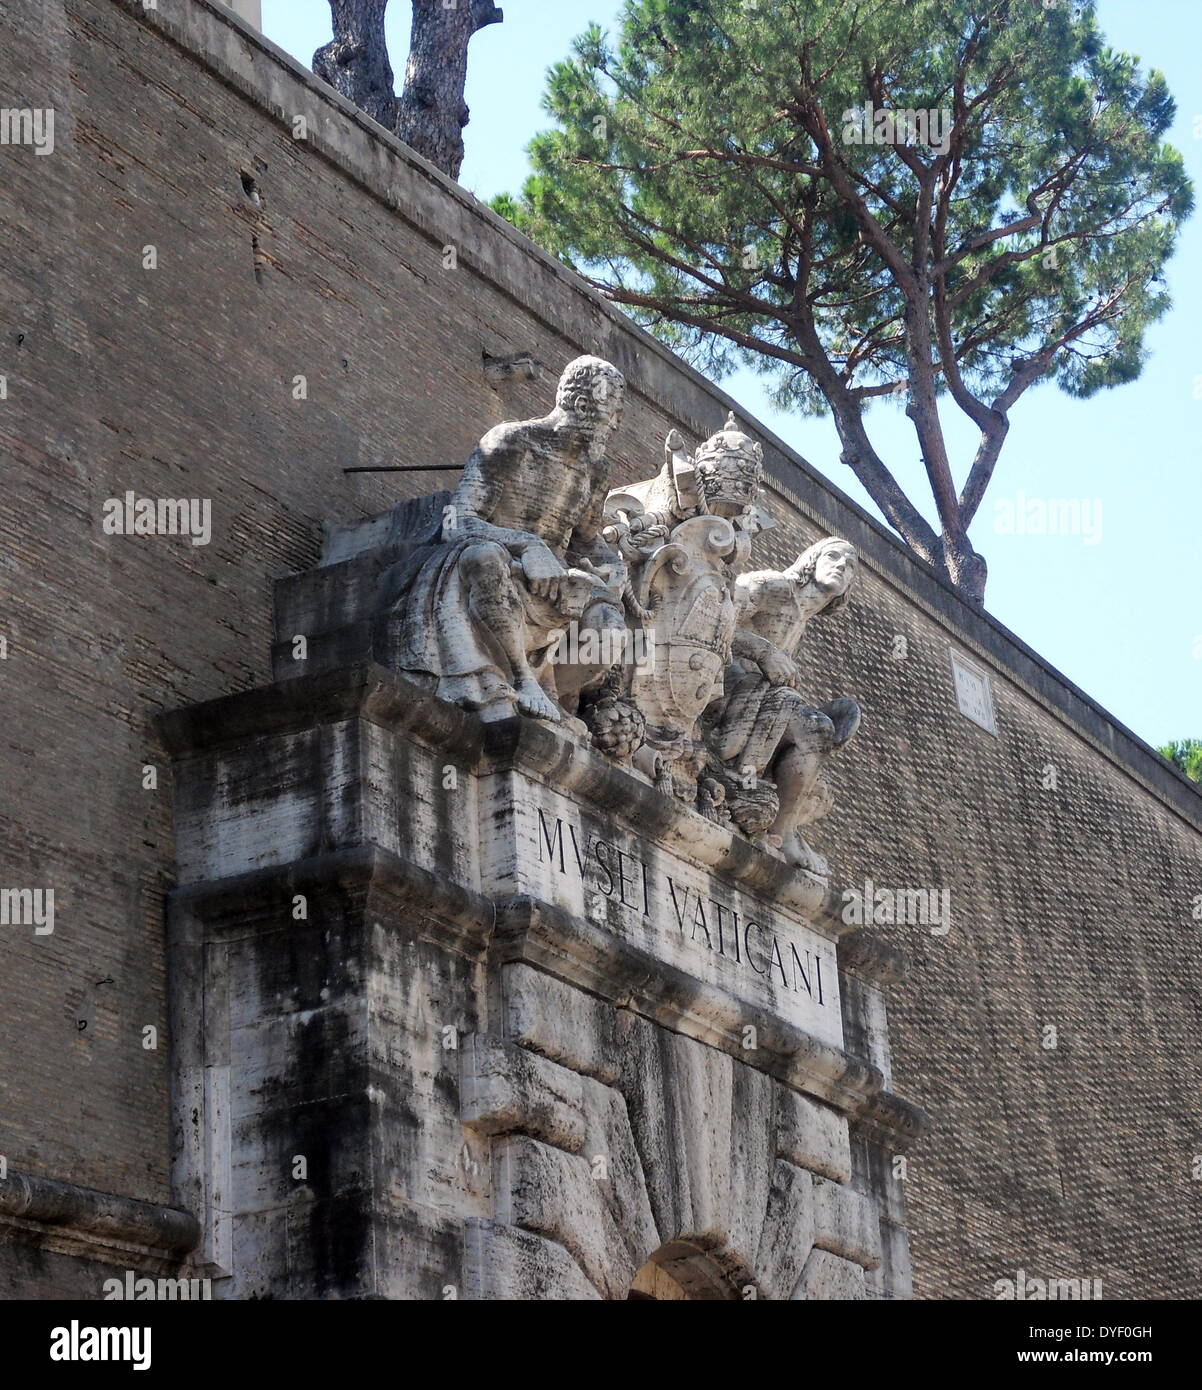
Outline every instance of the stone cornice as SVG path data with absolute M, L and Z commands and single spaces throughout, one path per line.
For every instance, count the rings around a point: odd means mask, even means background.
M 901 979 L 908 969 L 909 961 L 905 953 L 879 936 L 860 928 L 847 933 L 839 941 L 838 957 L 840 969 L 882 985 L 890 985 Z
M 395 672 L 373 665 L 360 665 L 281 681 L 158 715 L 156 725 L 172 757 L 185 757 L 268 733 L 284 732 L 338 719 L 359 717 L 397 732 L 411 735 L 431 747 L 456 754 L 459 762 L 474 766 L 484 752 L 484 727 L 476 717 L 441 700 Z
M 883 1088 L 867 1098 L 851 1125 L 853 1132 L 896 1153 L 903 1152 L 932 1129 L 930 1116 L 915 1104 Z
M 613 763 L 572 736 L 534 720 L 517 718 L 487 723 L 443 701 L 399 674 L 370 664 L 319 673 L 224 697 L 159 716 L 156 724 L 172 757 L 184 758 L 269 733 L 289 732 L 324 722 L 358 717 L 438 750 L 458 766 L 484 777 L 516 770 L 533 776 L 560 792 L 577 794 L 598 811 L 613 813 L 634 832 L 675 849 L 733 882 L 804 917 L 833 938 L 851 930 L 841 919 L 841 895 L 759 849 L 735 831 L 714 822 L 657 789 L 639 775 Z
M 525 962 L 608 1001 L 758 1067 L 791 1087 L 835 1105 L 850 1116 L 870 1119 L 877 1140 L 897 1153 L 922 1133 L 926 1119 L 918 1108 L 884 1090 L 884 1077 L 874 1065 L 767 1014 L 750 1015 L 748 1005 L 557 907 L 524 895 L 499 900 L 468 890 L 377 846 L 322 854 L 296 864 L 270 868 L 178 890 L 171 895 L 172 933 L 187 932 L 189 918 L 219 929 L 224 918 L 243 932 L 257 913 L 272 926 L 271 915 L 288 911 L 294 891 L 329 882 L 382 892 L 416 908 L 419 915 L 405 918 L 415 932 L 440 940 L 469 955 L 489 953 L 499 963 Z M 758 1046 L 750 1059 L 743 1041 L 748 1022 L 756 1024 Z
M 125 1267 L 157 1268 L 156 1262 L 174 1267 L 199 1243 L 200 1231 L 196 1218 L 182 1210 L 12 1170 L 0 1184 L 0 1229 L 14 1240 Z

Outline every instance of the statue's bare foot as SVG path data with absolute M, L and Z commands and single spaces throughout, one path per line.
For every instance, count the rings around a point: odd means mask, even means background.
M 516 688 L 518 710 L 527 716 L 557 723 L 562 721 L 563 713 L 534 679 L 520 681 Z
M 795 829 L 791 834 L 783 837 L 781 852 L 783 858 L 796 868 L 821 876 L 826 876 L 830 870 L 825 858 L 814 850 Z

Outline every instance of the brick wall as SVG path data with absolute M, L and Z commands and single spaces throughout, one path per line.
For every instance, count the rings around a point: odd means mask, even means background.
M 0 404 L 0 635 L 4 636 L 0 885 L 55 888 L 55 933 L 0 927 L 0 1152 L 13 1167 L 153 1201 L 170 1198 L 162 908 L 173 874 L 171 790 L 151 722 L 159 711 L 254 686 L 269 679 L 272 579 L 315 561 L 322 522 L 364 518 L 456 475 L 342 476 L 343 466 L 395 462 L 461 462 L 490 423 L 544 412 L 561 364 L 582 349 L 607 355 L 627 373 L 632 395 L 615 448 L 617 482 L 648 476 L 673 425 L 693 441 L 722 424 L 729 401 L 581 288 L 579 283 L 212 3 L 178 0 L 147 13 L 136 0 L 0 0 L 5 105 L 56 108 L 55 154 L 0 148 L 0 366 L 9 394 Z M 816 698 L 851 692 L 865 707 L 865 728 L 833 768 L 842 802 L 813 835 L 847 881 L 952 889 L 952 931 L 880 927 L 913 958 L 891 1008 L 895 1088 L 934 1113 L 936 1130 L 911 1156 L 908 1183 L 918 1296 L 992 1297 L 994 1281 L 1015 1274 L 1100 1278 L 1109 1297 L 1196 1296 L 1202 1283 L 1201 1184 L 1191 1181 L 1191 1155 L 1202 1149 L 1201 968 L 1191 898 L 1202 891 L 1202 800 L 1131 737 L 991 620 L 973 613 L 862 513 L 768 436 L 774 508 L 787 522 L 764 538 L 763 563 L 787 562 L 818 533 L 840 531 L 861 546 L 865 576 L 848 610 L 811 630 L 807 664 Z M 213 541 L 103 534 L 103 504 L 124 494 L 211 499 Z M 955 647 L 991 673 L 999 726 L 995 737 L 957 712 L 948 653 Z M 489 387 L 482 358 L 529 350 L 549 368 L 545 380 Z M 143 1048 L 144 1026 L 159 1028 L 158 1049 Z

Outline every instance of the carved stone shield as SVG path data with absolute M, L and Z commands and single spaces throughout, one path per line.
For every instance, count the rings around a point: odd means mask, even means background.
M 737 620 L 732 568 L 748 541 L 728 520 L 708 515 L 685 520 L 674 527 L 669 537 L 646 557 L 633 575 L 634 595 L 649 617 L 653 661 L 635 669 L 630 693 L 651 726 L 667 736 L 690 736 L 703 709 L 722 691 L 723 675 L 730 658 L 730 646 Z

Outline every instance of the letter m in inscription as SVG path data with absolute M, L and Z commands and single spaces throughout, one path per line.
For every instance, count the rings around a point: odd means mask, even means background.
M 558 854 L 558 868 L 561 873 L 566 872 L 563 845 L 563 832 L 562 821 L 557 817 L 555 821 L 554 836 L 549 830 L 543 810 L 539 807 L 538 812 L 541 834 L 539 849 L 540 863 L 544 857 L 543 851 L 545 846 L 547 856 L 554 865 Z

